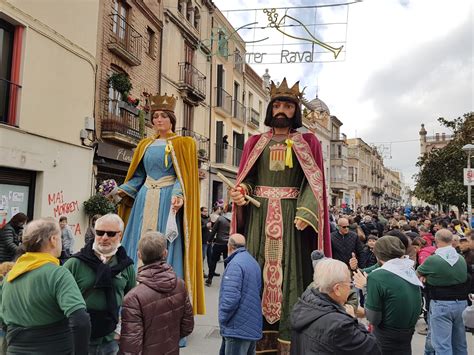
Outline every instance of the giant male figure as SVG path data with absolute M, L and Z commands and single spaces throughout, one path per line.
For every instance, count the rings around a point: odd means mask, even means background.
M 262 312 L 264 319 L 264 336 L 257 346 L 257 352 L 289 354 L 290 344 L 290 329 L 289 316 L 293 306 L 299 297 L 312 280 L 313 271 L 310 254 L 313 249 L 322 250 L 326 256 L 331 256 L 330 233 L 321 145 L 315 135 L 310 133 L 300 133 L 296 129 L 302 127 L 302 116 L 300 106 L 302 94 L 297 83 L 289 89 L 285 78 L 278 88 L 272 81 L 271 90 L 271 101 L 267 109 L 265 124 L 270 130 L 262 134 L 252 136 L 246 143 L 240 165 L 236 188 L 231 190 L 230 194 L 236 206 L 232 223 L 232 233 L 239 232 L 246 236 L 248 250 L 261 265 L 263 277 Z M 259 208 L 247 202 L 243 196 L 248 193 L 262 204 Z

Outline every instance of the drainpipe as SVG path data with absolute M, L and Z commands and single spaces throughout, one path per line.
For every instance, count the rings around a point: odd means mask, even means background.
M 212 161 L 211 157 L 211 153 L 212 121 L 212 113 L 213 91 L 213 64 L 212 60 L 213 42 L 213 37 L 212 32 L 214 25 L 214 17 L 212 13 L 211 18 L 211 27 L 210 50 L 210 62 L 209 85 L 209 118 L 208 116 L 209 124 L 209 177 L 208 206 L 208 210 L 211 211 L 212 207 L 212 189 L 211 168 L 212 166 L 211 161 Z

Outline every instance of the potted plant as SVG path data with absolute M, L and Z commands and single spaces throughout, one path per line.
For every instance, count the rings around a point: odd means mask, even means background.
M 104 215 L 108 213 L 115 212 L 116 208 L 114 204 L 110 202 L 107 198 L 100 194 L 96 194 L 91 197 L 86 201 L 84 201 L 83 206 L 84 206 L 84 210 L 87 216 L 91 217 L 97 214 Z
M 121 98 L 120 99 L 124 100 L 128 97 L 128 93 L 131 91 L 132 87 L 133 87 L 129 77 L 126 73 L 113 73 L 108 79 L 108 85 L 112 87 L 113 89 L 121 94 Z

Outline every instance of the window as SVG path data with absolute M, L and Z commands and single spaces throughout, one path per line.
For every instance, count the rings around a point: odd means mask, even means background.
M 234 67 L 238 72 L 242 74 L 243 72 L 243 59 L 241 53 L 237 48 L 234 52 Z
M 193 24 L 195 29 L 199 30 L 200 20 L 200 13 L 198 7 L 195 7 L 194 10 L 194 24 Z
M 20 62 L 20 58 L 22 42 L 22 36 L 24 28 L 20 26 L 14 26 L 7 22 L 0 19 L 0 104 L 0 122 L 16 126 L 17 124 L 17 119 L 16 115 L 19 90 L 21 87 L 19 84 Z
M 190 22 L 192 22 L 193 12 L 192 1 L 190 0 L 187 1 L 186 12 L 186 19 Z
M 147 35 L 148 43 L 147 54 L 153 58 L 155 58 L 155 48 L 156 36 L 154 31 L 149 27 L 147 27 Z
M 123 41 L 125 40 L 127 23 L 126 25 L 128 13 L 127 5 L 123 1 L 119 0 L 114 0 L 113 5 L 114 10 L 113 23 L 113 33 L 115 33 L 119 39 Z
M 258 112 L 260 117 L 262 117 L 262 111 L 263 105 L 262 101 L 259 100 L 258 107 Z
M 228 40 L 227 35 L 223 32 L 225 31 L 219 31 L 218 34 L 218 54 L 219 56 L 227 58 L 228 56 Z
M 193 129 L 193 106 L 185 102 L 184 101 L 183 112 L 184 110 L 183 125 L 183 129 L 184 129 L 192 131 Z

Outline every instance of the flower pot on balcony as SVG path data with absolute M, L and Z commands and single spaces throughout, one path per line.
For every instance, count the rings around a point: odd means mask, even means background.
M 125 110 L 130 113 L 136 116 L 138 116 L 140 111 L 138 108 L 124 101 L 119 101 L 119 108 Z

